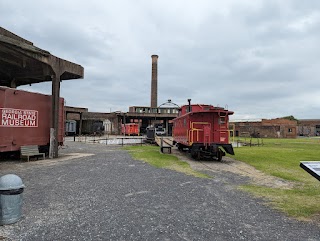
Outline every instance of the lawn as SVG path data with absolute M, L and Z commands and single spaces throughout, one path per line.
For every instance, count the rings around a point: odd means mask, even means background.
M 289 215 L 302 219 L 310 219 L 320 214 L 320 182 L 305 171 L 299 166 L 301 161 L 320 161 L 320 139 L 302 138 L 296 139 L 263 139 L 263 146 L 248 146 L 235 148 L 235 159 L 245 162 L 266 173 L 295 183 L 294 188 L 290 190 L 286 190 L 275 188 L 269 188 L 252 185 L 243 186 L 242 189 L 246 190 L 257 196 L 264 196 L 274 207 L 283 211 Z M 256 139 L 251 143 L 257 143 Z M 261 138 L 259 142 L 261 143 Z
M 145 145 L 147 146 L 128 146 L 123 148 L 127 150 L 128 150 L 134 159 L 143 161 L 149 164 L 158 168 L 164 168 L 173 170 L 197 177 L 204 178 L 211 178 L 211 177 L 207 175 L 200 172 L 198 172 L 192 169 L 188 163 L 180 160 L 175 156 L 170 154 L 165 154 L 160 152 L 160 148 L 157 146 Z

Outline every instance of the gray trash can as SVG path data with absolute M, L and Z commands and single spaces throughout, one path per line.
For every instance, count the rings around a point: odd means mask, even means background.
M 24 186 L 22 182 L 21 178 L 16 175 L 12 174 L 8 174 L 0 177 L 0 225 L 11 224 L 17 222 L 21 217 L 22 211 L 21 213 L 22 205 L 22 193 L 24 190 Z

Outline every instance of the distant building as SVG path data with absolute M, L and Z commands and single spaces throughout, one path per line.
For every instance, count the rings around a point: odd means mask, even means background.
M 166 134 L 171 135 L 172 131 L 172 119 L 176 118 L 178 116 L 179 108 L 177 107 L 157 107 L 137 106 L 131 106 L 128 113 L 126 113 L 126 121 L 130 121 L 135 123 L 139 123 L 140 127 L 140 133 L 144 133 L 147 127 L 150 126 L 162 125 L 165 129 L 166 130 Z
M 249 121 L 236 122 L 232 122 L 231 125 L 234 124 L 234 130 L 235 136 L 243 137 L 246 136 L 266 138 L 296 138 L 297 134 L 297 121 L 280 118 L 275 119 L 263 119 L 260 121 L 249 122 Z
M 166 130 L 167 134 L 171 135 L 172 129 L 172 121 L 178 114 L 178 107 L 160 107 L 154 108 L 143 106 L 133 106 L 129 107 L 129 112 L 117 112 L 107 113 L 93 112 L 89 112 L 87 108 L 65 106 L 65 112 L 66 120 L 72 120 L 76 121 L 76 135 L 87 134 L 121 134 L 121 125 L 127 123 L 134 123 L 139 124 L 140 133 L 144 133 L 146 128 L 150 125 L 162 125 Z
M 65 110 L 66 120 L 72 120 L 76 121 L 76 135 L 87 134 L 121 134 L 121 113 L 117 113 L 113 112 L 111 113 L 89 112 L 87 108 L 65 106 Z
M 320 119 L 300 119 L 298 122 L 298 135 L 301 136 L 320 136 Z

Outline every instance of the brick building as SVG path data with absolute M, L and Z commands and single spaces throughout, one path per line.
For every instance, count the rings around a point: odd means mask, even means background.
M 234 126 L 234 130 L 235 136 L 247 136 L 267 138 L 296 138 L 297 134 L 297 121 L 280 118 L 275 119 L 263 119 L 260 121 L 248 122 L 250 121 L 242 122 L 231 122 Z
M 302 119 L 298 121 L 298 133 L 296 133 L 300 136 L 320 136 L 320 119 Z

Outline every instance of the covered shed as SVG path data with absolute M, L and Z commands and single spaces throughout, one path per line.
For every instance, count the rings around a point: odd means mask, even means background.
M 53 158 L 58 157 L 58 146 L 57 139 L 59 105 L 60 91 L 60 82 L 64 80 L 84 78 L 84 68 L 80 65 L 68 61 L 57 57 L 47 51 L 34 46 L 32 42 L 28 41 L 1 27 L 0 28 L 0 86 L 5 86 L 13 88 L 23 85 L 28 85 L 48 81 L 52 82 L 52 115 L 51 126 L 53 131 L 51 137 L 49 157 Z

